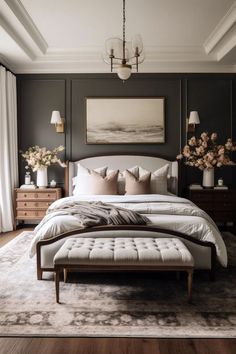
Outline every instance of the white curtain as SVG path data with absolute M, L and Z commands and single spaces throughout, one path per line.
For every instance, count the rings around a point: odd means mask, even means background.
M 14 221 L 13 204 L 13 198 L 14 188 L 18 186 L 18 157 L 17 134 L 17 110 L 16 87 L 16 77 L 8 71 L 2 66 L 0 66 L 0 232 L 12 231 Z

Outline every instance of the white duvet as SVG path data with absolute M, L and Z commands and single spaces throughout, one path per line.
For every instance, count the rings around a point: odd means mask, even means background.
M 150 221 L 150 224 L 157 225 L 161 228 L 178 231 L 203 241 L 208 241 L 214 243 L 216 247 L 217 256 L 222 266 L 227 266 L 227 253 L 225 245 L 220 233 L 213 220 L 203 211 L 190 201 L 186 199 L 170 195 L 164 195 L 152 194 L 150 195 L 116 195 L 112 196 L 104 195 L 85 195 L 69 197 L 60 199 L 54 202 L 48 209 L 52 211 L 60 206 L 65 200 L 72 201 L 101 201 L 105 203 L 109 203 L 136 211 L 148 217 Z M 62 233 L 80 228 L 79 220 L 72 215 L 57 216 L 55 212 L 55 217 L 51 218 L 45 216 L 44 221 L 39 224 L 35 229 L 35 236 L 32 242 L 30 252 L 31 258 L 35 253 L 36 245 L 39 240 L 48 239 Z

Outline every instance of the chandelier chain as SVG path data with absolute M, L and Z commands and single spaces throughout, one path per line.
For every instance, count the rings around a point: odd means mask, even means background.
M 125 24 L 126 20 L 125 11 L 125 0 L 123 0 L 123 59 L 125 62 Z

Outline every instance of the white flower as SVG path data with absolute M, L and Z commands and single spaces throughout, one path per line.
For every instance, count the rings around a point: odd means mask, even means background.
M 52 164 L 58 164 L 62 167 L 66 167 L 66 163 L 65 165 L 57 156 L 58 153 L 64 150 L 64 148 L 61 144 L 59 147 L 52 150 L 53 151 L 47 150 L 45 146 L 41 148 L 38 146 L 29 147 L 26 151 L 22 153 L 22 157 L 25 159 L 28 164 L 29 165 L 24 168 L 28 169 L 30 165 L 33 171 L 37 171 L 40 168 L 45 166 L 46 167 L 50 166 Z

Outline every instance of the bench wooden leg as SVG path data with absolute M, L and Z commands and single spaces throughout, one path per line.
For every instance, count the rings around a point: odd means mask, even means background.
M 193 274 L 193 270 L 188 270 L 188 302 L 191 303 L 192 299 L 192 290 Z
M 65 284 L 67 281 L 67 275 L 68 273 L 66 268 L 63 269 L 64 279 Z
M 43 275 L 43 271 L 42 270 L 38 268 L 37 271 L 37 278 L 38 280 L 42 280 Z
M 56 302 L 59 303 L 59 281 L 60 271 L 58 268 L 55 272 L 55 281 L 56 297 Z

